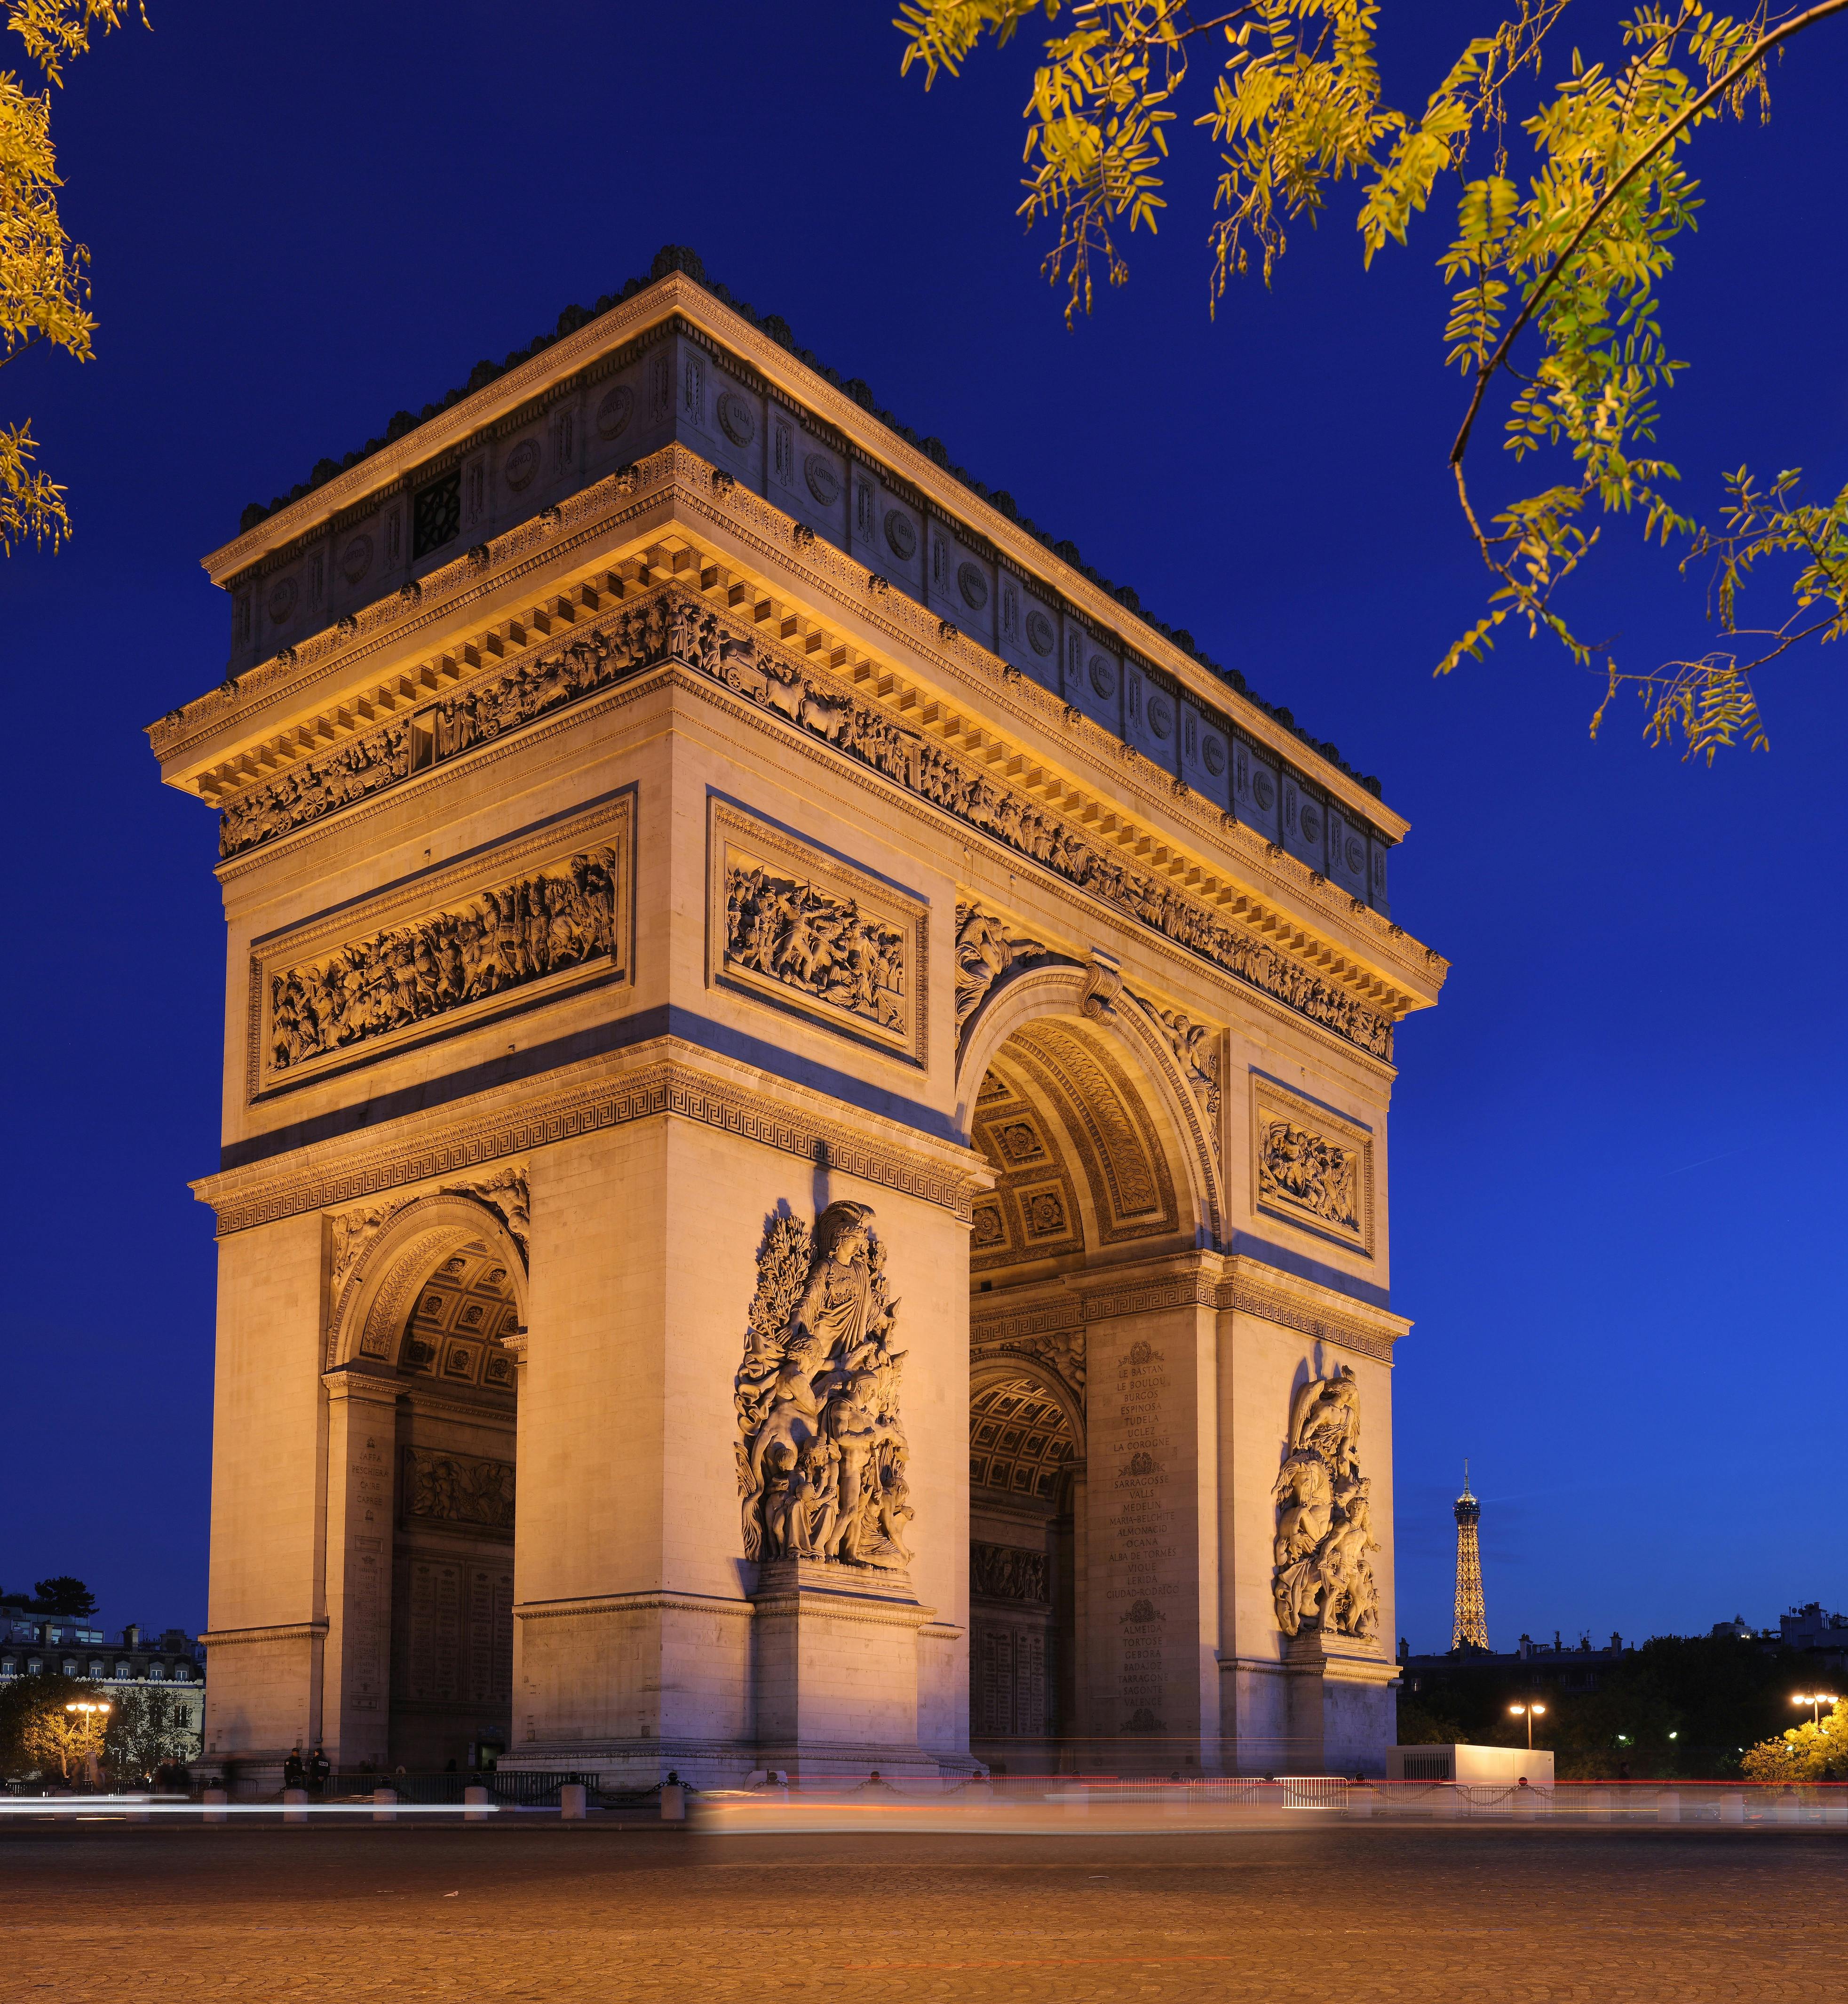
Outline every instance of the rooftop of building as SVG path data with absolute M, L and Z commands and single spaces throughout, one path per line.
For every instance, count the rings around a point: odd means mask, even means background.
M 600 296 L 590 308 L 572 303 L 561 313 L 554 328 L 498 362 L 486 358 L 477 363 L 466 381 L 415 412 L 401 408 L 381 433 L 338 461 L 324 457 L 286 494 L 246 505 L 240 528 L 247 531 L 555 343 L 671 273 L 678 273 L 704 289 L 866 411 L 1110 596 L 1130 613 L 1222 679 L 1322 757 L 1378 798 L 1383 791 L 1377 776 L 1360 774 L 1343 759 L 1333 743 L 1315 740 L 1285 706 L 1272 705 L 1251 690 L 1242 672 L 1222 666 L 1201 651 L 1189 629 L 1173 628 L 1144 608 L 1134 587 L 1114 583 L 1083 560 L 1075 543 L 1055 536 L 1021 513 L 1010 492 L 992 489 L 954 462 L 940 438 L 919 435 L 878 404 L 870 386 L 859 377 L 845 378 L 796 342 L 787 323 L 779 314 L 761 314 L 721 283 L 708 279 L 699 254 L 685 246 L 668 245 L 656 254 L 647 277 L 631 277 L 618 291 Z

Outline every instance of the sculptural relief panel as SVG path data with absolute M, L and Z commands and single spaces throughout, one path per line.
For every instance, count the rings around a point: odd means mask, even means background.
M 1031 1605 L 1047 1604 L 1051 1599 L 1048 1554 L 1044 1550 L 972 1540 L 971 1547 L 970 1591 L 975 1596 Z
M 907 1438 L 898 1412 L 904 1352 L 892 1347 L 898 1303 L 889 1298 L 884 1246 L 872 1229 L 872 1207 L 843 1200 L 829 1205 L 810 1228 L 785 1211 L 769 1218 L 758 1256 L 758 1284 L 750 1309 L 744 1355 L 733 1382 L 739 1436 L 736 1448 L 744 1557 L 751 1561 L 796 1558 L 887 1571 L 902 1570 L 912 1555 L 904 1543 L 910 1517 Z
M 1371 1256 L 1374 1249 L 1373 1137 L 1369 1128 L 1254 1072 L 1251 1186 L 1254 1207 Z
M 1370 1482 L 1360 1470 L 1360 1421 L 1358 1383 L 1352 1368 L 1343 1364 L 1329 1379 L 1308 1379 L 1293 1400 L 1285 1456 L 1272 1491 L 1277 1512 L 1273 1548 L 1273 1596 L 1279 1626 L 1288 1637 L 1310 1630 L 1363 1643 L 1374 1643 L 1379 1628 L 1378 1591 L 1370 1554 L 1381 1549 L 1371 1534 Z
M 922 1067 L 926 1059 L 928 905 L 884 881 L 847 864 L 715 797 L 709 802 L 708 951 L 709 981 L 804 1017 Z
M 515 1520 L 515 1466 L 512 1463 L 483 1456 L 406 1445 L 402 1451 L 402 1513 L 408 1527 L 414 1519 L 509 1539 L 513 1536 Z
M 509 841 L 463 868 L 431 874 L 423 881 L 257 942 L 251 958 L 249 1087 L 253 1098 L 471 1025 L 598 983 L 629 980 L 632 957 L 632 794 L 627 793 L 545 833 Z

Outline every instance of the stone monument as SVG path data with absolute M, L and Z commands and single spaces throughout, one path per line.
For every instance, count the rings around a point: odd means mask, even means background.
M 302 483 L 206 560 L 231 611 L 228 667 L 149 730 L 164 780 L 218 812 L 227 947 L 222 1159 L 195 1189 L 218 1217 L 219 1277 L 206 1758 L 254 1775 L 317 1740 L 346 1769 L 483 1759 L 611 1778 L 962 1775 L 984 1764 L 1166 1771 L 1380 1770 L 1392 1732 L 1391 1438 L 1386 1131 L 1395 1021 L 1435 1000 L 1446 966 L 1391 918 L 1387 859 L 1407 829 L 1368 781 L 948 458 L 670 250 L 653 272 Z

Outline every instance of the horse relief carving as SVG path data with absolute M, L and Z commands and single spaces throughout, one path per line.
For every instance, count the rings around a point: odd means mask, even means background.
M 906 1477 L 907 1440 L 897 1411 L 903 1354 L 891 1347 L 897 1305 L 888 1300 L 884 1249 L 871 1229 L 870 1206 L 838 1200 L 824 1210 L 811 1231 L 800 1219 L 781 1214 L 770 1220 L 758 1256 L 758 1281 L 734 1393 L 739 1431 L 737 1453 L 745 1557 L 749 1559 L 803 1558 L 891 1570 L 903 1568 L 911 1556 L 903 1542 L 905 1522 L 912 1515 Z
M 1288 1447 L 1272 1492 L 1278 1512 L 1273 1549 L 1273 1594 L 1279 1626 L 1290 1637 L 1310 1629 L 1368 1642 L 1379 1627 L 1377 1589 L 1369 1554 L 1381 1549 L 1371 1536 L 1370 1483 L 1358 1470 L 1359 1391 L 1353 1370 L 1344 1364 L 1330 1379 L 1308 1380 L 1293 1400 Z

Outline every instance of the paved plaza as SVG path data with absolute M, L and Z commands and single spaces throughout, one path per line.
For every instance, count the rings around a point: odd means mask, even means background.
M 11 1993 L 85 2004 L 149 1982 L 198 1999 L 963 1999 L 1465 2000 L 1802 2000 L 1848 1998 L 1848 1838 L 1804 1831 L 1375 1829 L 1135 1838 L 714 1838 L 655 1828 L 565 1825 L 537 1819 L 478 1827 L 45 1825 L 0 1829 L 0 1921 Z

